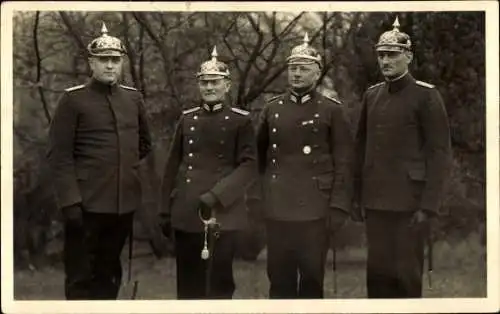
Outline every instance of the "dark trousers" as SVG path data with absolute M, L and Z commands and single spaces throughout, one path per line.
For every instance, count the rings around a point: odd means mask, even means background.
M 422 294 L 422 282 L 424 251 L 425 225 L 409 225 L 413 212 L 400 212 L 376 210 L 366 210 L 366 222 L 368 246 L 367 277 L 368 298 L 420 298 Z
M 210 259 L 204 260 L 200 257 L 204 242 L 204 233 L 192 233 L 175 230 L 175 242 L 177 273 L 177 299 L 232 299 L 235 288 L 232 265 L 236 249 L 236 231 L 222 231 L 217 239 L 209 238 Z M 209 295 L 206 294 L 207 284 L 208 280 L 210 282 Z M 209 273 L 210 278 L 206 278 Z M 210 273 L 207 272 L 210 267 Z
M 130 233 L 132 226 L 133 213 L 120 215 L 83 212 L 83 225 L 65 223 L 64 263 L 65 267 L 65 294 L 67 300 L 116 299 L 119 291 L 122 275 L 120 256 L 126 240 Z
M 269 298 L 274 299 L 323 298 L 323 292 L 324 272 L 326 257 L 328 246 L 328 234 L 325 220 L 321 219 L 320 220 L 300 222 L 268 221 L 267 228 L 267 244 L 268 254 L 267 271 L 270 284 Z

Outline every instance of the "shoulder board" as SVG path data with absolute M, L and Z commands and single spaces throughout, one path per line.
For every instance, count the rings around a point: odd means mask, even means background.
M 136 88 L 124 85 L 119 84 L 121 85 L 119 86 L 125 89 L 136 91 L 138 90 Z
M 418 81 L 417 79 L 416 84 L 418 85 L 429 88 L 434 88 L 435 86 L 431 84 L 421 81 Z
M 68 92 L 84 88 L 86 86 L 82 84 L 83 85 L 79 85 L 67 88 L 67 89 L 64 90 L 67 92 Z
M 231 111 L 232 111 L 239 114 L 244 115 L 245 115 L 245 116 L 249 114 L 250 112 L 239 108 L 233 107 L 231 107 Z
M 368 86 L 368 90 L 372 89 L 379 86 L 383 85 L 385 82 L 380 82 L 378 83 L 373 85 L 369 87 Z
M 267 102 L 269 103 L 273 102 L 277 100 L 283 96 L 283 94 L 279 94 L 279 95 L 274 96 L 270 98 Z
M 332 102 L 336 102 L 335 103 L 340 105 L 343 103 L 339 102 L 341 101 L 337 99 L 330 96 L 324 95 L 323 95 L 324 97 L 332 101 Z
M 181 113 L 185 114 L 183 115 L 187 114 L 198 111 L 198 110 L 202 107 L 198 106 L 196 107 L 195 107 L 185 110 Z

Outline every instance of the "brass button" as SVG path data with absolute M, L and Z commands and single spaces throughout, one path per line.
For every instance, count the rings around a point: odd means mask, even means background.
M 308 145 L 307 145 L 303 147 L 303 152 L 306 156 L 307 155 L 311 153 L 311 147 Z
M 194 168 L 190 165 L 188 165 L 188 170 L 192 170 Z
M 193 125 L 190 129 L 190 131 L 195 131 L 195 127 Z
M 189 140 L 189 144 L 193 144 L 194 141 L 191 139 Z
M 189 179 L 188 177 L 186 180 L 186 183 L 190 183 L 191 181 L 190 177 Z
M 189 153 L 188 155 L 189 157 L 193 157 L 193 153 Z

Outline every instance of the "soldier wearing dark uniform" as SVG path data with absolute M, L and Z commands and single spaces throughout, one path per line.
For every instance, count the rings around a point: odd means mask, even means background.
M 316 85 L 321 73 L 321 57 L 316 50 L 308 44 L 307 33 L 302 44 L 293 48 L 288 60 L 288 76 L 290 87 L 287 92 L 270 100 L 261 113 L 257 134 L 259 161 L 259 170 L 262 175 L 263 192 L 267 225 L 267 244 L 268 254 L 267 270 L 270 283 L 269 298 L 322 298 L 326 256 L 330 231 L 334 232 L 341 227 L 350 212 L 352 175 L 350 169 L 353 145 L 353 139 L 342 104 L 338 100 L 324 96 L 316 90 Z
M 368 298 L 419 298 L 422 294 L 422 283 L 424 244 L 428 226 L 429 218 L 436 216 L 444 191 L 444 186 L 450 167 L 451 150 L 449 125 L 445 108 L 439 91 L 431 84 L 415 80 L 407 70 L 412 58 L 410 37 L 399 30 L 399 24 L 396 18 L 393 30 L 383 33 L 376 46 L 379 66 L 386 80 L 369 88 L 363 95 L 362 108 L 356 135 L 358 164 L 356 168 L 357 201 L 359 206 L 356 212 L 357 219 L 366 219 L 368 247 L 367 276 Z
M 92 78 L 88 84 L 68 88 L 60 100 L 50 127 L 48 159 L 52 170 L 57 206 L 61 208 L 65 223 L 64 261 L 65 269 L 65 294 L 67 299 L 116 299 L 121 282 L 122 272 L 120 257 L 125 241 L 131 230 L 134 211 L 139 207 L 141 199 L 140 183 L 137 172 L 140 160 L 150 152 L 151 141 L 141 94 L 134 88 L 117 84 L 121 73 L 125 50 L 120 40 L 107 34 L 107 29 L 103 23 L 101 36 L 95 39 L 88 45 L 89 63 L 92 70 Z
M 236 232 L 245 228 L 247 215 L 244 200 L 245 189 L 257 178 L 257 166 L 254 129 L 248 112 L 232 106 L 227 98 L 230 87 L 230 73 L 227 65 L 217 60 L 215 47 L 211 59 L 203 63 L 197 77 L 202 100 L 199 104 L 183 111 L 177 125 L 165 167 L 161 191 L 161 208 L 166 234 L 170 226 L 173 230 L 175 241 L 177 272 L 177 299 L 192 299 L 215 298 L 231 299 L 235 288 L 232 267 L 232 263 L 236 248 Z M 207 220 L 214 216 L 220 227 L 218 237 L 208 237 L 209 255 L 202 258 L 201 254 L 205 240 L 203 220 Z

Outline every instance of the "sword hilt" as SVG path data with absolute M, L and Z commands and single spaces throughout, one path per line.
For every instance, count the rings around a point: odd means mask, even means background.
M 201 252 L 201 257 L 204 261 L 210 258 L 210 251 L 208 247 L 208 240 L 210 228 L 214 229 L 213 233 L 214 237 L 218 237 L 219 233 L 219 223 L 217 222 L 215 217 L 211 217 L 208 219 L 203 219 L 200 214 L 200 217 L 201 220 L 204 225 L 204 246 Z

